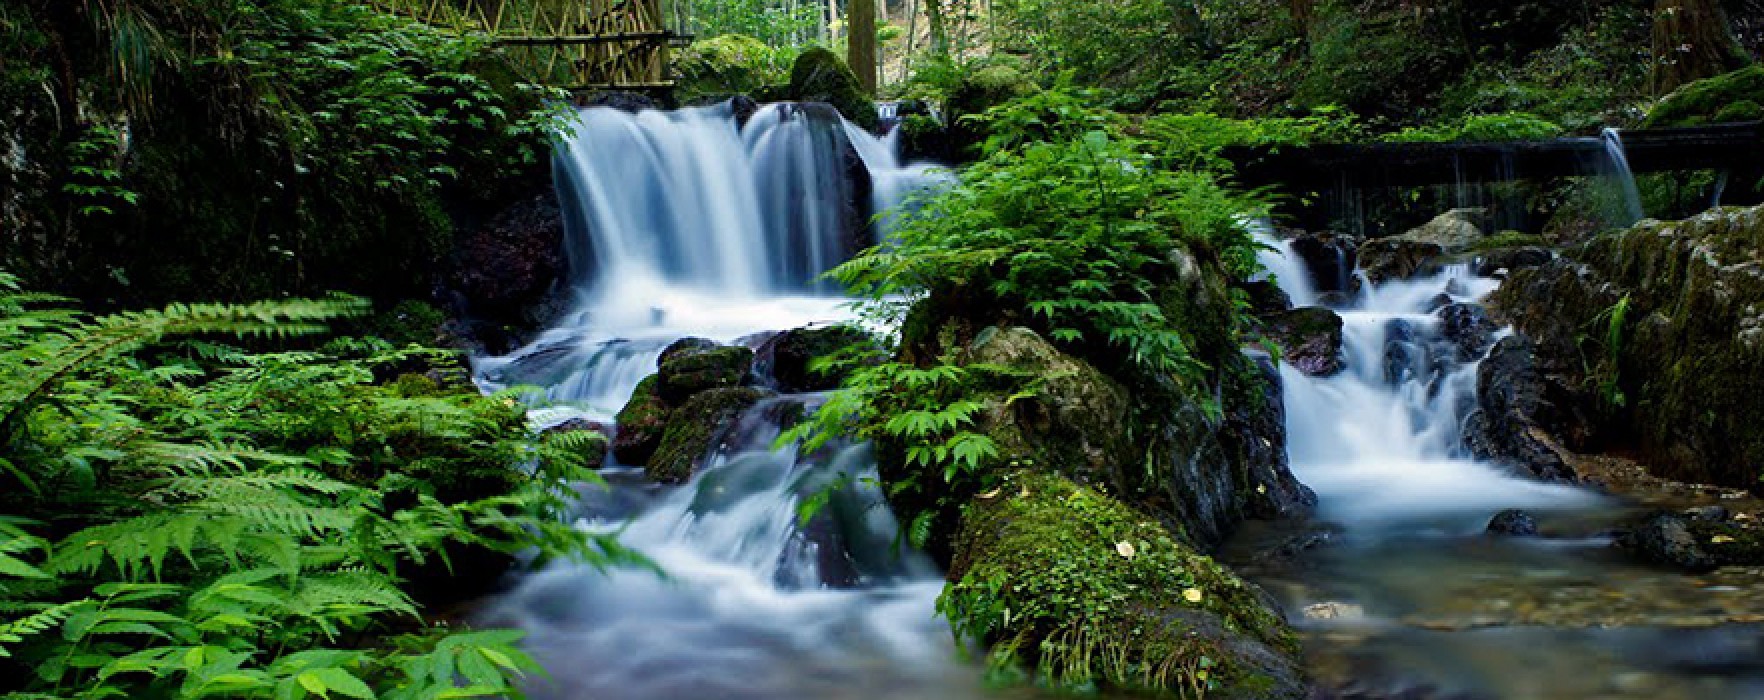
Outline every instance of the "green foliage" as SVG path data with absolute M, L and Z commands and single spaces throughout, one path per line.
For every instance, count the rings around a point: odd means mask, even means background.
M 1727 117 L 1742 116 L 1748 112 L 1743 105 L 1735 111 L 1734 106 L 1749 102 L 1753 112 L 1764 97 L 1764 64 L 1747 68 L 1685 85 L 1666 97 L 1649 112 L 1646 123 L 1650 127 L 1693 126 L 1722 122 L 1721 113 L 1733 110 Z
M 1587 372 L 1588 379 L 1596 382 L 1599 396 L 1608 408 L 1622 408 L 1628 405 L 1627 395 L 1621 389 L 1621 366 L 1624 336 L 1632 301 L 1630 295 L 1625 295 L 1610 307 L 1600 312 L 1588 323 L 1588 327 L 1597 331 L 1597 337 L 1584 333 L 1578 339 L 1583 346 L 1590 343 L 1600 348 L 1602 356 Z
M 1142 126 L 1145 136 L 1163 147 L 1162 157 L 1169 163 L 1181 167 L 1229 174 L 1234 164 L 1222 157 L 1223 150 L 1230 147 L 1263 148 L 1273 150 L 1287 146 L 1300 146 L 1312 143 L 1346 143 L 1364 139 L 1364 128 L 1353 114 L 1335 107 L 1323 107 L 1312 111 L 1309 116 L 1293 118 L 1232 119 L 1212 114 L 1163 114 L 1147 117 Z
M 1401 143 L 1471 141 L 1476 142 L 1488 142 L 1550 139 L 1561 135 L 1564 131 L 1560 126 L 1534 115 L 1523 113 L 1505 113 L 1486 115 L 1471 115 L 1454 124 L 1407 128 L 1383 137 L 1383 141 Z
M 751 94 L 766 86 L 786 83 L 794 53 L 788 50 L 774 48 L 751 36 L 736 34 L 727 34 L 693 42 L 691 46 L 674 55 L 674 69 L 678 75 L 677 97 L 685 101 L 701 96 L 739 94 Z
M 118 184 L 122 177 L 117 164 L 121 148 L 121 136 L 115 129 L 103 126 L 92 126 L 84 137 L 71 141 L 68 146 L 69 180 L 61 189 L 75 204 L 80 216 L 115 213 L 111 206 L 116 202 L 133 205 L 140 199 L 138 194 Z
M 518 695 L 515 682 L 538 669 L 516 646 L 517 632 L 453 632 L 425 625 L 410 577 L 428 575 L 527 550 L 604 564 L 635 559 L 609 538 L 583 536 L 561 519 L 571 482 L 589 480 L 579 444 L 533 440 L 516 398 L 447 390 L 413 371 L 457 361 L 441 351 L 393 348 L 380 341 L 339 340 L 319 349 L 258 354 L 202 340 L 220 334 L 267 340 L 316 332 L 323 321 L 362 312 L 357 299 L 273 302 L 247 306 L 194 305 L 92 318 L 57 306 L 59 299 L 19 291 L 16 279 L 0 274 L 0 373 L 9 428 L 0 438 L 0 574 L 0 653 L 9 665 L 8 689 L 43 697 L 477 697 Z
M 792 49 L 808 42 L 823 30 L 823 7 L 810 3 L 786 3 L 775 0 L 691 0 L 687 27 L 698 36 L 715 37 L 734 34 L 754 38 L 776 51 Z

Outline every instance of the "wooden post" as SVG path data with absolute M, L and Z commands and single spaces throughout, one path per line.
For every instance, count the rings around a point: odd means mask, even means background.
M 871 97 L 876 96 L 878 84 L 876 52 L 876 0 L 849 0 L 847 7 L 848 43 L 847 61 L 863 90 Z

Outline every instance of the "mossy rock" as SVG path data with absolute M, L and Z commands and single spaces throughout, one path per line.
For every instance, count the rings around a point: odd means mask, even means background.
M 783 61 L 789 58 L 754 37 L 738 34 L 727 34 L 696 41 L 675 55 L 674 64 L 678 76 L 676 95 L 681 102 L 690 102 L 701 97 L 715 95 L 748 94 L 785 79 Z
M 745 347 L 721 347 L 698 348 L 675 353 L 660 365 L 658 390 L 662 399 L 672 404 L 681 404 L 697 393 L 713 389 L 736 387 L 743 383 L 753 365 L 754 351 Z
M 1303 698 L 1307 692 L 1296 660 L 1297 642 L 1280 613 L 1270 608 L 1266 595 L 1207 557 L 1192 550 L 1153 519 L 1097 491 L 1056 475 L 1021 471 L 1006 475 L 999 490 L 979 496 L 966 510 L 948 585 L 938 606 L 962 634 L 992 645 L 991 662 L 997 667 L 1033 669 L 1039 681 L 1064 688 L 1112 688 L 1177 696 L 1194 687 L 1206 688 L 1208 697 Z
M 810 368 L 817 359 L 830 357 L 849 349 L 870 350 L 879 355 L 882 347 L 875 337 L 856 327 L 845 325 L 809 327 L 790 330 L 776 336 L 761 349 L 758 370 L 770 376 L 779 391 L 786 393 L 797 393 L 823 391 L 837 388 L 849 373 L 849 367 L 842 371 L 817 371 Z
M 1343 319 L 1333 311 L 1319 307 L 1305 307 L 1269 316 L 1264 319 L 1264 333 L 1280 348 L 1283 359 L 1308 376 L 1319 377 L 1333 376 L 1346 367 L 1343 349 Z
M 1648 128 L 1687 127 L 1727 121 L 1722 115 L 1729 108 L 1746 109 L 1739 103 L 1750 103 L 1753 108 L 1764 101 L 1764 64 L 1754 66 L 1687 84 L 1667 96 L 1651 110 L 1643 125 Z M 1737 112 L 1726 115 L 1736 116 Z
M 671 414 L 658 446 L 646 465 L 645 473 L 652 480 L 664 483 L 681 483 L 690 478 L 698 464 L 741 415 L 768 395 L 761 390 L 750 388 L 719 388 L 698 393 Z
M 641 466 L 648 463 L 661 443 L 672 412 L 670 405 L 662 399 L 658 391 L 659 375 L 651 375 L 639 383 L 625 407 L 616 415 L 617 429 L 611 452 L 619 463 L 628 466 Z
M 825 48 L 817 47 L 808 50 L 799 55 L 793 66 L 789 85 L 781 93 L 785 99 L 800 102 L 819 102 L 831 105 L 847 119 L 865 130 L 873 131 L 879 127 L 879 119 L 874 103 L 864 92 L 855 75 L 837 55 Z M 756 90 L 756 95 L 766 92 Z

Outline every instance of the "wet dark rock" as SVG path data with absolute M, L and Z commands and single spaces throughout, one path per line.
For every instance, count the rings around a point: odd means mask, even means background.
M 609 436 L 615 432 L 611 427 L 601 423 L 582 419 L 574 419 L 545 430 L 541 438 L 549 442 L 568 438 L 571 443 L 579 447 L 586 467 L 592 469 L 600 469 L 605 463 L 609 446 Z M 599 439 L 586 439 L 584 434 L 591 434 Z
M 1429 301 L 1428 308 L 1428 313 L 1435 313 L 1444 308 L 1452 305 L 1456 303 L 1452 296 L 1448 294 L 1442 293 L 1437 295 Z
M 707 351 L 722 347 L 720 343 L 708 339 L 697 337 L 686 337 L 675 341 L 668 345 L 658 357 L 657 362 L 658 368 L 673 359 L 687 353 Z
M 1425 358 L 1425 348 L 1421 346 L 1417 332 L 1413 325 L 1405 320 L 1395 319 L 1386 323 L 1385 346 L 1383 357 L 1383 371 L 1386 382 L 1392 385 L 1397 385 L 1416 378 L 1417 368 Z
M 880 354 L 882 348 L 870 334 L 852 326 L 839 325 L 835 326 L 801 328 L 784 332 L 762 344 L 757 354 L 756 372 L 771 379 L 778 391 L 785 393 L 800 393 L 830 390 L 838 387 L 848 372 L 821 373 L 811 370 L 810 365 L 817 358 L 830 356 L 848 348 L 869 348 Z
M 1231 373 L 1231 383 L 1227 388 L 1227 410 L 1224 424 L 1219 431 L 1218 438 L 1230 462 L 1246 470 L 1244 515 L 1261 520 L 1282 520 L 1301 517 L 1311 512 L 1317 504 L 1317 494 L 1291 474 L 1288 457 L 1282 381 L 1278 370 L 1266 354 L 1257 353 L 1245 357 L 1244 362 L 1251 365 Z
M 603 91 L 587 96 L 581 103 L 581 107 L 606 107 L 632 113 L 648 110 L 656 110 L 663 109 L 664 105 L 653 98 L 641 93 L 622 91 Z
M 1514 335 L 1500 341 L 1480 366 L 1478 372 L 1478 408 L 1467 421 L 1465 428 L 1465 444 L 1476 457 L 1497 462 L 1519 471 L 1550 480 L 1573 480 L 1576 476 L 1567 459 L 1569 453 L 1559 442 L 1565 426 L 1573 420 L 1570 408 L 1566 407 L 1563 388 L 1550 381 L 1540 371 L 1533 357 L 1534 345 L 1524 336 Z
M 1647 518 L 1619 538 L 1618 545 L 1651 562 L 1670 566 L 1693 572 L 1708 572 L 1720 567 L 1719 561 L 1703 548 L 1702 544 L 1692 531 L 1688 519 L 1675 514 L 1659 513 Z
M 1372 284 L 1381 284 L 1389 280 L 1406 279 L 1421 271 L 1430 260 L 1446 253 L 1445 248 L 1437 244 L 1397 238 L 1387 238 L 1367 242 L 1359 251 L 1361 267 Z
M 1710 522 L 1716 523 L 1725 522 L 1731 519 L 1732 513 L 1725 507 L 1718 505 L 1711 505 L 1685 509 L 1681 514 L 1685 517 L 1695 521 Z
M 1500 327 L 1489 319 L 1482 306 L 1474 304 L 1451 304 L 1440 309 L 1435 313 L 1442 321 L 1441 329 L 1446 339 L 1454 345 L 1459 362 L 1470 362 L 1481 358 L 1494 342 L 1494 337 Z
M 1473 271 L 1480 276 L 1493 277 L 1505 275 L 1517 270 L 1540 267 L 1548 263 L 1554 257 L 1552 251 L 1541 247 L 1530 246 L 1492 250 L 1479 253 L 1475 256 Z
M 1345 366 L 1343 351 L 1343 321 L 1339 315 L 1328 309 L 1316 307 L 1305 307 L 1263 318 L 1263 332 L 1280 347 L 1283 360 L 1309 376 L 1326 377 L 1339 373 Z
M 1354 273 L 1358 267 L 1360 242 L 1356 237 L 1336 232 L 1325 231 L 1314 233 L 1301 233 L 1292 240 L 1292 248 L 1309 275 L 1313 288 L 1318 292 L 1357 292 L 1360 285 L 1359 279 Z
M 658 389 L 661 398 L 671 404 L 682 405 L 695 394 L 709 390 L 737 387 L 744 383 L 753 364 L 755 352 L 747 347 L 695 347 L 674 352 L 660 367 Z
M 1253 281 L 1242 284 L 1242 287 L 1249 297 L 1250 308 L 1252 313 L 1258 315 L 1276 314 L 1292 309 L 1292 299 L 1272 281 Z
M 1488 524 L 1486 530 L 1489 534 L 1520 537 L 1530 537 L 1539 535 L 1539 529 L 1535 520 L 1531 514 L 1521 510 L 1505 510 L 1495 515 Z
M 560 308 L 545 303 L 566 271 L 563 216 L 555 190 L 546 190 L 499 212 L 486 224 L 464 233 L 457 241 L 446 282 L 456 316 L 470 320 L 448 329 L 466 345 L 478 344 L 493 352 L 505 352 L 520 344 L 524 332 L 542 328 Z
M 696 394 L 671 413 L 654 453 L 645 466 L 645 473 L 651 480 L 663 483 L 681 483 L 690 478 L 700 461 L 716 447 L 743 413 L 769 395 L 760 389 L 744 388 L 713 388 Z
M 1355 300 L 1354 294 L 1347 292 L 1327 292 L 1318 294 L 1318 305 L 1330 308 L 1345 308 L 1351 306 Z
M 672 412 L 668 403 L 662 399 L 658 391 L 659 375 L 652 375 L 638 384 L 630 400 L 617 416 L 617 427 L 611 451 L 615 459 L 621 464 L 628 466 L 639 466 L 647 464 L 660 444 Z

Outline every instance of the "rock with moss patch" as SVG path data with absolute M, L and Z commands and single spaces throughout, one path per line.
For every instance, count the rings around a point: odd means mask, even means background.
M 690 101 L 709 96 L 724 96 L 751 93 L 768 85 L 782 82 L 785 77 L 778 50 L 753 37 L 740 34 L 727 34 L 696 41 L 675 55 L 674 64 L 677 80 L 676 97 L 683 101 Z
M 660 366 L 658 390 L 662 399 L 673 405 L 681 405 L 694 395 L 707 390 L 736 387 L 744 382 L 753 364 L 754 351 L 745 347 L 723 346 L 685 348 L 673 353 Z
M 652 375 L 638 384 L 630 400 L 617 416 L 617 428 L 611 451 L 620 464 L 631 466 L 646 465 L 660 444 L 672 411 L 668 403 L 658 393 L 659 375 Z
M 1619 446 L 1634 450 L 1656 475 L 1676 480 L 1757 489 L 1764 456 L 1764 420 L 1760 420 L 1758 396 L 1764 395 L 1764 208 L 1714 210 L 1681 222 L 1645 222 L 1631 229 L 1598 236 L 1541 268 L 1517 271 L 1489 301 L 1536 343 L 1536 361 L 1555 369 L 1595 429 L 1582 439 L 1568 438 L 1568 445 Z
M 941 609 L 961 633 L 991 644 L 994 665 L 1033 669 L 1041 681 L 1060 687 L 1101 687 L 1175 695 L 1196 684 L 1214 689 L 1208 697 L 1247 698 L 1304 698 L 1307 691 L 1295 657 L 1297 645 L 1281 614 L 1271 608 L 1267 595 L 1188 547 L 1154 520 L 1101 493 L 1058 476 L 1021 471 L 1006 475 L 997 491 L 979 496 L 966 511 Z
M 880 122 L 874 103 L 864 92 L 855 75 L 837 55 L 825 48 L 815 47 L 801 53 L 793 64 L 789 83 L 780 96 L 791 101 L 825 103 L 837 109 L 842 116 L 866 130 L 875 130 Z
M 766 392 L 751 388 L 717 388 L 701 392 L 693 396 L 671 414 L 658 446 L 646 465 L 645 473 L 652 480 L 664 483 L 681 483 L 690 478 L 699 463 L 716 445 L 743 414 L 766 396 Z
M 1681 87 L 1660 101 L 1650 112 L 1644 124 L 1648 128 L 1681 127 L 1697 126 L 1726 121 L 1743 121 L 1747 102 L 1754 110 L 1759 103 L 1764 103 L 1764 65 L 1754 65 L 1740 70 L 1693 82 Z
M 1430 262 L 1436 258 L 1469 250 L 1485 237 L 1480 225 L 1486 218 L 1486 211 L 1479 209 L 1455 209 L 1401 235 L 1372 241 L 1360 248 L 1360 263 L 1368 278 L 1375 284 L 1395 279 L 1407 279 L 1427 269 Z
M 1326 377 L 1338 374 L 1345 366 L 1343 351 L 1343 319 L 1333 311 L 1318 307 L 1305 307 L 1263 318 L 1264 332 L 1281 349 L 1282 359 L 1309 376 Z
M 829 357 L 848 349 L 872 349 L 879 355 L 881 347 L 874 337 L 860 329 L 845 324 L 821 327 L 805 327 L 784 332 L 767 341 L 758 352 L 756 360 L 756 371 L 770 377 L 780 392 L 793 393 L 824 391 L 837 388 L 849 371 L 815 371 L 810 366 L 819 358 Z

